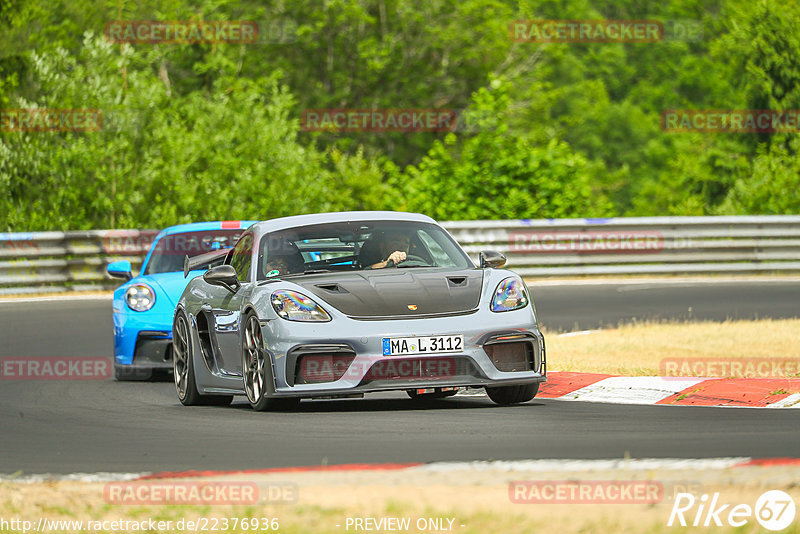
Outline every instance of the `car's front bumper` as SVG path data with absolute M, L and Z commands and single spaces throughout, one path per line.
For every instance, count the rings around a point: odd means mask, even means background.
M 276 396 L 294 396 L 309 397 L 392 390 L 460 386 L 508 386 L 542 382 L 546 381 L 546 363 L 544 337 L 533 322 L 527 309 L 488 316 L 486 312 L 467 315 L 420 319 L 368 321 L 348 319 L 346 326 L 341 321 L 313 324 L 298 324 L 280 319 L 261 322 L 267 348 L 275 363 Z M 383 338 L 464 335 L 464 348 L 458 352 L 426 355 L 400 356 L 383 356 Z M 332 354 L 332 361 L 340 363 L 338 372 L 327 380 L 302 384 L 304 372 L 303 358 L 308 355 L 318 358 L 320 354 Z M 508 370 L 509 363 L 500 361 L 492 347 L 508 343 L 525 344 L 528 366 L 516 366 L 519 370 Z M 344 366 L 345 354 L 351 357 L 350 363 Z M 304 373 L 308 379 L 307 365 Z
M 114 345 L 115 365 L 121 367 L 157 369 L 172 369 L 172 317 L 166 314 L 150 313 L 144 312 L 137 316 L 133 316 L 134 312 L 119 312 L 115 309 L 113 314 L 114 322 Z

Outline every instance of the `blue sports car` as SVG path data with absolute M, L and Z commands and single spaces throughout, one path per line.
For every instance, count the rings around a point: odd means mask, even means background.
M 184 277 L 184 261 L 186 256 L 191 257 L 218 249 L 231 248 L 239 237 L 254 221 L 215 221 L 179 225 L 166 228 L 156 235 L 144 260 L 139 276 L 132 277 L 130 260 L 122 260 L 111 263 L 106 267 L 109 275 L 127 280 L 114 291 L 113 303 L 115 379 L 120 380 L 149 380 L 156 369 L 172 370 L 172 327 L 175 305 L 192 277 Z M 199 271 L 193 274 L 203 274 Z

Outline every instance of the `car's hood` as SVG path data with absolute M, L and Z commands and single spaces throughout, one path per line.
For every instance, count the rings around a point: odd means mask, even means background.
M 151 274 L 141 277 L 143 282 L 150 283 L 157 286 L 156 291 L 161 290 L 160 293 L 166 296 L 170 303 L 172 308 L 174 308 L 187 285 L 191 281 L 192 277 L 185 278 L 183 272 L 167 272 L 161 273 Z
M 365 317 L 407 316 L 464 312 L 478 308 L 481 292 L 483 271 L 479 269 L 460 270 L 388 268 L 347 273 L 329 273 L 295 278 L 291 280 L 310 292 L 317 295 L 347 315 Z

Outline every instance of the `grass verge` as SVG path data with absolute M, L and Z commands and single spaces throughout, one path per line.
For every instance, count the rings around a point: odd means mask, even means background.
M 545 332 L 547 343 L 548 371 L 560 371 L 602 373 L 630 376 L 658 376 L 664 374 L 664 361 L 694 361 L 698 359 L 708 359 L 723 362 L 734 360 L 774 360 L 782 372 L 772 378 L 800 378 L 800 319 L 764 320 L 712 322 L 650 322 L 622 325 L 613 329 L 594 331 L 579 335 L 564 335 L 557 332 Z M 708 376 L 707 373 L 694 373 L 692 365 L 681 368 L 691 372 L 681 376 Z M 755 373 L 748 377 L 763 377 L 756 368 Z M 709 370 L 708 366 L 701 366 L 698 371 Z M 777 367 L 771 365 L 770 374 Z

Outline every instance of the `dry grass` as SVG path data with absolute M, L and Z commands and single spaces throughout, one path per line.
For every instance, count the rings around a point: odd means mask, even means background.
M 544 332 L 547 337 L 548 370 L 603 373 L 633 376 L 654 376 L 662 374 L 661 360 L 705 358 L 723 361 L 734 359 L 752 359 L 756 358 L 785 360 L 783 378 L 796 378 L 800 369 L 800 319 L 769 320 L 684 323 L 644 323 L 627 325 L 582 335 L 562 335 Z
M 285 504 L 261 503 L 245 507 L 215 506 L 123 506 L 107 504 L 103 499 L 103 483 L 50 482 L 28 484 L 0 483 L 0 517 L 7 519 L 17 518 L 36 522 L 38 518 L 110 520 L 131 519 L 171 520 L 173 525 L 182 518 L 279 518 L 281 533 L 332 533 L 355 532 L 346 528 L 347 517 L 406 517 L 415 523 L 422 518 L 454 518 L 453 532 L 464 534 L 491 532 L 580 532 L 659 533 L 684 532 L 688 529 L 666 526 L 672 506 L 673 489 L 677 485 L 694 494 L 720 492 L 720 502 L 753 504 L 765 490 L 781 489 L 797 500 L 800 496 L 797 485 L 798 467 L 743 467 L 721 470 L 602 470 L 559 472 L 498 470 L 480 471 L 460 470 L 442 473 L 405 471 L 391 472 L 346 472 L 281 474 L 251 477 L 260 485 L 292 483 L 298 485 L 297 501 Z M 664 500 L 656 504 L 514 504 L 509 499 L 509 482 L 516 480 L 567 480 L 647 480 L 661 482 L 664 487 Z M 729 527 L 700 529 L 715 532 L 760 532 L 759 525 L 751 518 L 746 527 L 736 530 Z M 796 520 L 787 532 L 800 533 L 800 524 Z M 407 532 L 420 532 L 412 526 Z M 226 531 L 242 532 L 241 528 Z M 165 532 L 179 532 L 173 528 Z

